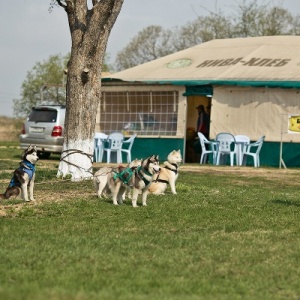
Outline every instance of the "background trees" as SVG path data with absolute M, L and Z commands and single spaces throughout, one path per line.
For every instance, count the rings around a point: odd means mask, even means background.
M 129 42 L 127 46 L 118 53 L 112 66 L 108 64 L 109 58 L 108 54 L 105 55 L 102 67 L 102 71 L 107 72 L 120 71 L 196 45 L 214 39 L 255 36 L 278 35 L 300 35 L 300 15 L 294 15 L 287 10 L 279 6 L 271 5 L 258 5 L 257 0 L 244 0 L 232 8 L 231 14 L 225 15 L 222 11 L 210 12 L 204 16 L 199 16 L 194 20 L 190 21 L 181 27 L 177 27 L 172 30 L 153 25 L 143 29 Z M 17 117 L 23 117 L 27 116 L 32 106 L 43 102 L 65 104 L 65 90 L 66 78 L 64 74 L 70 54 L 64 56 L 60 55 L 54 55 L 49 57 L 49 59 L 42 62 L 37 62 L 35 66 L 28 72 L 21 89 L 21 99 L 14 99 L 14 115 Z
M 64 56 L 60 55 L 55 55 L 51 56 L 46 60 L 42 62 L 37 62 L 32 69 L 33 70 L 28 71 L 26 78 L 22 84 L 21 91 L 21 99 L 14 99 L 14 115 L 18 117 L 27 117 L 32 107 L 38 104 L 47 103 L 65 104 L 65 85 L 66 79 L 64 71 L 66 68 L 69 57 L 69 54 Z
M 172 33 L 170 30 L 163 29 L 161 26 L 149 26 L 140 31 L 124 49 L 118 53 L 115 64 L 116 64 L 116 69 L 126 69 L 145 62 L 150 61 L 169 54 L 174 52 L 174 48 L 171 41 Z
M 41 62 L 37 62 L 30 71 L 27 72 L 26 79 L 23 81 L 21 89 L 21 98 L 13 100 L 14 117 L 22 118 L 27 117 L 30 112 L 32 107 L 38 105 L 45 103 L 50 104 L 66 104 L 66 77 L 67 63 L 70 58 L 70 53 L 63 56 L 60 54 L 52 55 L 47 59 Z M 108 63 L 109 55 L 105 54 L 104 60 L 102 68 L 105 73 L 111 68 Z
M 226 15 L 221 11 L 213 12 L 209 11 L 207 16 L 199 16 L 182 27 L 176 28 L 172 31 L 158 26 L 151 26 L 144 29 L 137 34 L 129 43 L 126 47 L 117 54 L 114 66 L 116 71 L 122 70 L 154 59 L 172 53 L 182 50 L 213 39 L 260 36 L 281 35 L 300 35 L 300 15 L 294 15 L 290 12 L 279 5 L 270 5 L 270 3 L 263 5 L 259 5 L 257 0 L 244 0 L 233 7 L 230 14 Z

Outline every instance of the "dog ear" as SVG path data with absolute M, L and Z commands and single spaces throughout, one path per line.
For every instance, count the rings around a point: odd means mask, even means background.
M 21 155 L 21 159 L 24 160 L 25 158 L 26 150 L 24 150 Z
M 33 148 L 34 150 L 34 147 L 30 144 L 26 150 L 24 152 L 24 156 L 26 152 L 27 153 L 28 153 L 32 151 Z

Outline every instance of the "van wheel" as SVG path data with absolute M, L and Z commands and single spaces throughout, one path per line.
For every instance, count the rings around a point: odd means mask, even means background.
M 40 159 L 48 159 L 50 157 L 51 153 L 49 152 L 37 151 L 37 154 Z

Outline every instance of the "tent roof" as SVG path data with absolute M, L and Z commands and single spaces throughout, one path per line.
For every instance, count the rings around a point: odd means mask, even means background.
M 156 82 L 161 84 L 196 85 L 214 84 L 229 85 L 275 86 L 288 87 L 300 87 L 300 36 L 271 36 L 267 37 L 257 37 L 213 40 L 178 52 L 134 67 L 114 74 L 103 79 L 104 82 L 112 80 L 133 81 L 152 83 Z

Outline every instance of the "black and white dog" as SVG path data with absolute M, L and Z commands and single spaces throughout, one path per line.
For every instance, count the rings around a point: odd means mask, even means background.
M 9 199 L 13 197 L 16 198 L 21 194 L 22 199 L 26 201 L 35 201 L 33 194 L 35 175 L 35 165 L 39 158 L 37 154 L 36 146 L 32 146 L 30 145 L 23 153 L 21 157 L 22 161 L 20 163 L 20 167 L 14 171 L 13 176 L 11 180 L 9 185 L 4 194 L 0 194 L 0 199 Z M 27 188 L 29 185 L 29 199 L 28 196 L 28 192 Z
M 137 165 L 136 162 L 130 163 L 128 167 L 118 171 L 114 172 L 110 170 L 105 167 L 101 168 L 95 173 L 94 178 L 94 183 L 98 197 L 101 197 L 103 192 L 110 193 L 112 196 L 114 206 L 122 203 L 124 193 L 129 189 L 132 189 L 132 206 L 137 208 L 137 199 L 139 194 L 142 193 L 142 203 L 145 207 L 147 204 L 148 187 L 152 181 L 155 174 L 159 173 L 161 169 L 159 165 L 159 159 L 157 155 L 153 155 L 143 160 L 141 160 Z

